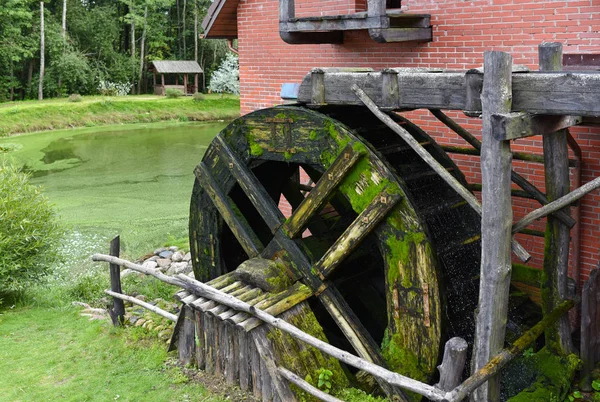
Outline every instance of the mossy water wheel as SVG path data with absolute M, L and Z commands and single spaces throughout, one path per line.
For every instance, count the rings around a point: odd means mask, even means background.
M 281 272 L 280 276 L 269 274 L 267 281 L 274 287 L 303 282 L 314 296 L 309 299 L 310 306 L 328 341 L 418 380 L 431 381 L 439 357 L 440 345 L 449 336 L 461 336 L 470 341 L 473 333 L 473 313 L 477 299 L 477 274 L 479 266 L 479 216 L 398 137 L 363 108 L 334 108 L 317 112 L 297 107 L 276 107 L 255 112 L 235 120 L 216 137 L 197 168 L 190 213 L 190 242 L 196 279 L 207 281 L 235 270 L 246 261 L 259 258 L 273 261 L 267 269 Z M 406 120 L 394 116 L 441 163 L 460 180 L 465 181 L 458 169 L 430 137 Z M 282 196 L 292 205 L 292 215 L 286 219 L 277 206 Z M 308 185 L 300 180 L 300 170 L 307 173 L 314 185 Z

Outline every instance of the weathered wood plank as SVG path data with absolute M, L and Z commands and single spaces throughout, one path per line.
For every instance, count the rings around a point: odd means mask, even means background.
M 284 225 L 284 228 L 288 233 L 291 238 L 296 237 L 306 225 L 309 219 L 322 208 L 335 189 L 356 163 L 362 155 L 362 152 L 353 150 L 352 145 L 347 145 L 342 152 L 328 169 L 310 192 L 304 199 Z
M 236 213 L 238 210 L 231 198 L 222 192 L 218 184 L 211 175 L 207 166 L 202 162 L 197 167 L 195 171 L 196 176 L 204 189 L 208 194 L 224 220 L 250 259 L 259 255 L 263 251 L 264 247 L 242 214 Z
M 569 262 L 570 229 L 550 215 L 547 220 L 543 268 L 546 280 L 542 284 L 542 309 L 545 314 L 549 313 L 560 303 L 567 298 L 567 285 Z M 544 135 L 543 139 L 545 178 L 547 196 L 549 200 L 555 200 L 567 194 L 570 190 L 569 171 L 569 152 L 566 129 Z M 546 344 L 552 351 L 561 355 L 569 354 L 575 350 L 571 336 L 569 317 L 565 316 L 546 330 Z M 539 48 L 540 71 L 558 71 L 562 69 L 562 43 L 543 43 Z M 562 212 L 569 215 L 569 208 L 565 207 Z M 543 129 L 550 129 L 546 125 Z
M 110 315 L 114 325 L 116 326 L 123 325 L 124 321 L 125 310 L 123 300 L 115 297 L 113 299 L 113 310 Z M 113 264 L 109 265 L 111 288 L 112 292 L 119 294 L 122 294 L 120 266 Z M 117 236 L 110 241 L 110 255 L 117 257 L 119 257 L 120 249 L 120 236 Z
M 235 335 L 238 339 L 237 343 L 239 352 L 237 357 L 239 360 L 239 385 L 241 390 L 247 392 L 252 388 L 251 361 L 251 352 L 248 345 L 249 335 L 245 332 L 236 328 Z
M 184 317 L 180 329 L 180 333 L 178 339 L 178 359 L 181 364 L 185 366 L 191 365 L 195 363 L 195 315 L 191 307 L 184 305 L 180 313 Z
M 206 334 L 205 331 L 204 318 L 204 314 L 198 311 L 195 311 L 196 335 L 196 367 L 200 370 L 204 370 L 206 365 L 206 361 L 205 338 Z
M 258 351 L 262 358 L 264 365 L 260 368 L 264 367 L 267 372 L 262 374 L 263 380 L 267 377 L 270 377 L 272 388 L 278 397 L 283 401 L 288 401 L 292 402 L 297 400 L 294 394 L 291 390 L 288 383 L 278 373 L 272 349 L 272 345 L 267 335 L 267 329 L 263 327 L 256 330 L 252 333 L 253 340 Z M 264 399 L 264 388 L 268 386 L 263 381 L 263 401 Z
M 493 135 L 498 140 L 511 140 L 539 135 L 550 134 L 579 124 L 584 120 L 579 116 L 566 116 L 544 115 L 516 112 L 505 114 L 496 114 L 491 117 L 494 122 L 494 130 Z
M 323 280 L 331 275 L 334 270 L 343 262 L 362 241 L 368 235 L 369 235 L 401 198 L 400 194 L 390 194 L 384 189 L 359 215 L 354 221 L 342 234 L 313 267 L 319 273 Z
M 433 40 L 433 33 L 431 27 L 405 27 L 401 28 L 395 27 L 381 29 L 377 28 L 369 29 L 369 34 L 372 39 L 378 43 L 405 42 L 411 41 L 416 42 L 428 42 Z M 393 25 L 398 25 L 397 23 Z
M 485 366 L 495 354 L 499 353 L 503 348 L 507 316 L 511 266 L 511 255 L 510 251 L 512 214 L 511 195 L 511 162 L 510 141 L 497 141 L 493 136 L 492 114 L 509 112 L 511 107 L 512 57 L 507 53 L 494 51 L 485 53 L 484 62 L 485 76 L 482 96 L 483 114 L 481 161 L 483 191 L 482 196 L 482 253 L 479 302 L 476 318 L 476 328 L 472 370 L 475 372 Z M 499 400 L 500 390 L 500 377 L 496 375 L 474 392 L 475 400 L 494 402 Z
M 592 382 L 591 374 L 595 366 L 596 360 L 596 341 L 598 337 L 597 304 L 596 296 L 598 291 L 598 269 L 594 269 L 585 283 L 582 290 L 581 321 L 580 356 L 582 363 L 580 386 L 583 391 L 592 391 L 591 381 Z

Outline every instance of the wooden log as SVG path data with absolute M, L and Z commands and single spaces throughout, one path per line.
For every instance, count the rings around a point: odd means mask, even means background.
M 216 326 L 217 320 L 204 314 L 203 320 L 205 331 L 205 371 L 209 374 L 215 374 L 215 356 L 217 344 L 217 339 Z
M 584 196 L 590 192 L 600 187 L 600 177 L 597 178 L 572 191 L 566 195 L 555 200 L 546 205 L 535 210 L 528 214 L 519 221 L 513 225 L 512 232 L 515 233 L 523 229 L 536 220 L 544 217 L 571 204 Z
M 181 364 L 185 366 L 189 366 L 195 364 L 195 315 L 191 307 L 184 305 L 180 313 L 184 316 L 184 320 L 180 329 L 180 333 L 178 339 L 178 359 Z
M 284 220 L 284 217 L 273 200 L 266 191 L 262 184 L 245 164 L 240 159 L 234 152 L 220 135 L 213 140 L 219 154 L 224 162 L 229 168 L 231 173 L 235 178 L 237 182 L 273 233 L 276 231 Z
M 444 352 L 442 363 L 438 367 L 440 374 L 440 380 L 435 386 L 443 391 L 450 391 L 460 384 L 463 371 L 466 361 L 468 345 L 464 339 L 455 336 L 446 342 Z
M 266 377 L 270 377 L 273 389 L 282 401 L 295 401 L 297 400 L 294 394 L 291 390 L 288 383 L 280 376 L 276 366 L 271 343 L 267 335 L 267 331 L 264 327 L 258 329 L 251 334 L 256 347 L 263 361 L 264 365 L 269 375 L 268 376 L 263 373 L 263 379 Z M 263 391 L 268 385 L 263 384 Z
M 595 366 L 596 360 L 596 341 L 598 338 L 598 330 L 597 311 L 598 307 L 597 298 L 597 294 L 599 290 L 598 277 L 599 269 L 594 269 L 590 274 L 589 278 L 584 284 L 582 289 L 581 324 L 580 353 L 580 357 L 583 363 L 581 373 L 580 388 L 584 391 L 589 392 L 593 391 L 591 374 Z
M 239 359 L 239 363 L 238 367 L 239 373 L 239 386 L 242 391 L 247 392 L 251 389 L 252 385 L 251 364 L 251 355 L 248 344 L 249 340 L 249 335 L 245 332 L 236 328 L 234 331 L 237 338 L 238 352 L 237 358 Z
M 568 300 L 559 305 L 555 310 L 548 314 L 539 322 L 527 331 L 508 348 L 504 349 L 496 355 L 485 365 L 478 370 L 460 385 L 453 390 L 447 393 L 445 397 L 448 402 L 458 402 L 462 400 L 470 394 L 486 381 L 495 375 L 512 360 L 516 357 L 521 356 L 524 350 L 543 333 L 546 328 L 568 312 L 575 304 L 573 300 Z
M 171 321 L 176 322 L 178 317 L 174 314 L 168 312 L 148 303 L 142 301 L 134 297 L 114 292 L 109 290 L 105 290 L 104 292 L 109 295 L 120 300 L 124 300 L 140 306 L 145 308 Z
M 496 113 L 508 112 L 511 108 L 512 78 L 512 57 L 507 53 L 494 51 L 485 53 L 484 64 L 485 75 L 482 97 L 483 119 L 481 158 L 482 182 L 483 186 L 482 197 L 482 237 L 481 244 L 482 252 L 479 301 L 476 317 L 476 327 L 472 369 L 474 372 L 485 366 L 492 357 L 502 350 L 506 326 L 509 294 L 511 265 L 511 255 L 510 251 L 512 214 L 511 195 L 511 154 L 509 141 L 497 141 L 492 134 L 493 130 L 491 116 Z M 496 376 L 476 390 L 474 394 L 475 400 L 494 402 L 499 400 L 500 392 L 500 377 Z
M 284 228 L 288 233 L 291 238 L 296 237 L 306 225 L 309 219 L 316 213 L 321 210 L 327 200 L 335 189 L 363 154 L 362 152 L 356 151 L 352 148 L 352 145 L 347 145 L 344 149 L 321 178 L 311 190 L 284 225 Z
M 236 329 L 230 324 L 226 322 L 222 322 L 222 324 L 227 330 L 228 337 L 227 340 L 226 356 L 224 371 L 226 381 L 230 384 L 239 384 L 239 366 L 240 362 L 239 357 L 239 338 Z
M 368 97 L 369 96 L 354 83 L 351 89 L 370 111 L 376 116 L 393 131 L 409 144 L 413 150 L 469 204 L 478 214 L 482 215 L 482 208 L 475 196 L 468 190 L 450 173 L 425 149 L 409 133 L 386 114 L 379 110 L 378 106 Z M 516 255 L 524 262 L 529 260 L 531 256 L 514 238 L 511 242 L 512 248 Z
M 442 112 L 438 110 L 433 109 L 429 111 L 440 121 L 464 139 L 476 149 L 480 155 L 481 147 L 481 143 L 475 136 L 455 122 Z M 549 201 L 545 195 L 525 178 L 511 169 L 511 180 L 529 194 L 541 204 L 546 205 Z M 560 211 L 556 211 L 555 216 L 571 228 L 576 224 L 575 220 L 565 213 Z M 530 160 L 529 155 L 522 153 L 517 153 L 513 152 L 513 159 Z M 544 162 L 543 155 L 538 161 L 542 163 Z
M 564 225 L 552 216 L 548 216 L 546 227 L 545 249 L 543 267 L 546 279 L 542 284 L 542 312 L 547 313 L 553 310 L 559 303 L 567 298 L 567 285 L 569 261 L 570 227 Z M 566 129 L 544 135 L 543 139 L 545 178 L 547 196 L 549 200 L 554 200 L 563 196 L 570 191 L 569 170 L 569 152 Z M 555 324 L 547 328 L 545 335 L 547 347 L 553 352 L 562 355 L 572 353 L 575 349 L 572 341 L 570 324 L 568 316 L 564 316 Z M 562 43 L 543 43 L 539 48 L 540 71 L 562 71 Z M 565 207 L 561 212 L 569 215 L 569 208 Z M 573 116 L 560 116 L 568 119 Z
M 398 194 L 389 194 L 385 188 L 373 200 L 359 215 L 327 251 L 319 261 L 313 267 L 323 280 L 331 275 L 336 268 L 343 262 L 362 241 L 365 237 L 371 233 L 402 197 Z
M 125 310 L 123 301 L 119 298 L 115 297 L 113 300 L 113 309 L 111 317 L 115 326 L 123 325 L 124 321 Z M 115 264 L 109 264 L 110 273 L 111 291 L 122 295 L 120 268 L 121 267 Z M 110 241 L 110 255 L 117 257 L 119 257 L 120 251 L 120 236 L 117 236 Z
M 212 176 L 207 166 L 202 161 L 195 170 L 195 174 L 200 183 L 213 202 L 215 206 L 230 229 L 250 259 L 251 258 L 257 257 L 264 248 L 261 242 L 248 223 L 244 216 L 235 211 L 239 211 L 230 197 L 223 193 L 218 184 Z
M 253 315 L 265 322 L 322 351 L 349 365 L 365 371 L 377 377 L 382 379 L 392 386 L 400 387 L 412 391 L 436 401 L 440 401 L 444 400 L 445 393 L 432 386 L 420 382 L 390 371 L 359 357 L 353 355 L 307 334 L 299 330 L 294 326 L 263 311 L 238 300 L 230 296 L 203 283 L 197 281 L 184 275 L 179 275 L 175 277 L 185 283 L 184 287 L 189 289 L 195 293 L 199 294 L 236 309 Z
M 290 382 L 297 386 L 308 393 L 325 402 L 344 402 L 339 399 L 332 396 L 324 392 L 319 389 L 314 387 L 310 384 L 302 379 L 297 375 L 282 367 L 276 367 L 279 375 L 285 378 Z
M 195 311 L 196 335 L 196 367 L 200 370 L 204 370 L 206 365 L 205 346 L 205 335 L 204 314 L 198 311 Z

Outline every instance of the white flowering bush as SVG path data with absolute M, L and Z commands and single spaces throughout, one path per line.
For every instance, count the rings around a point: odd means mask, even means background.
M 223 61 L 219 67 L 212 75 L 208 89 L 213 92 L 222 93 L 229 93 L 239 95 L 240 91 L 239 76 L 239 68 L 238 57 L 230 53 Z
M 113 82 L 105 80 L 100 80 L 98 87 L 98 90 L 101 95 L 108 96 L 126 96 L 130 91 L 133 86 L 134 85 L 127 82 Z

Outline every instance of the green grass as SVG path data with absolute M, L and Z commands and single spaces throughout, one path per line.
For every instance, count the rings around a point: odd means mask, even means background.
M 22 133 L 78 127 L 89 127 L 120 123 L 147 123 L 167 120 L 188 121 L 202 121 L 228 119 L 239 117 L 239 97 L 230 95 L 222 95 L 210 94 L 205 96 L 201 102 L 194 101 L 192 97 L 183 97 L 176 99 L 170 99 L 160 96 L 147 95 L 116 97 L 85 96 L 80 103 L 69 102 L 67 98 L 53 99 L 41 101 L 30 101 L 12 102 L 0 104 L 0 137 Z
M 179 369 L 165 364 L 168 356 L 163 345 L 149 337 L 139 328 L 115 329 L 106 322 L 91 322 L 78 316 L 74 308 L 62 309 L 19 308 L 0 315 L 0 401 L 78 401 L 194 401 L 217 402 L 225 399 L 209 395 L 201 385 L 191 382 Z

